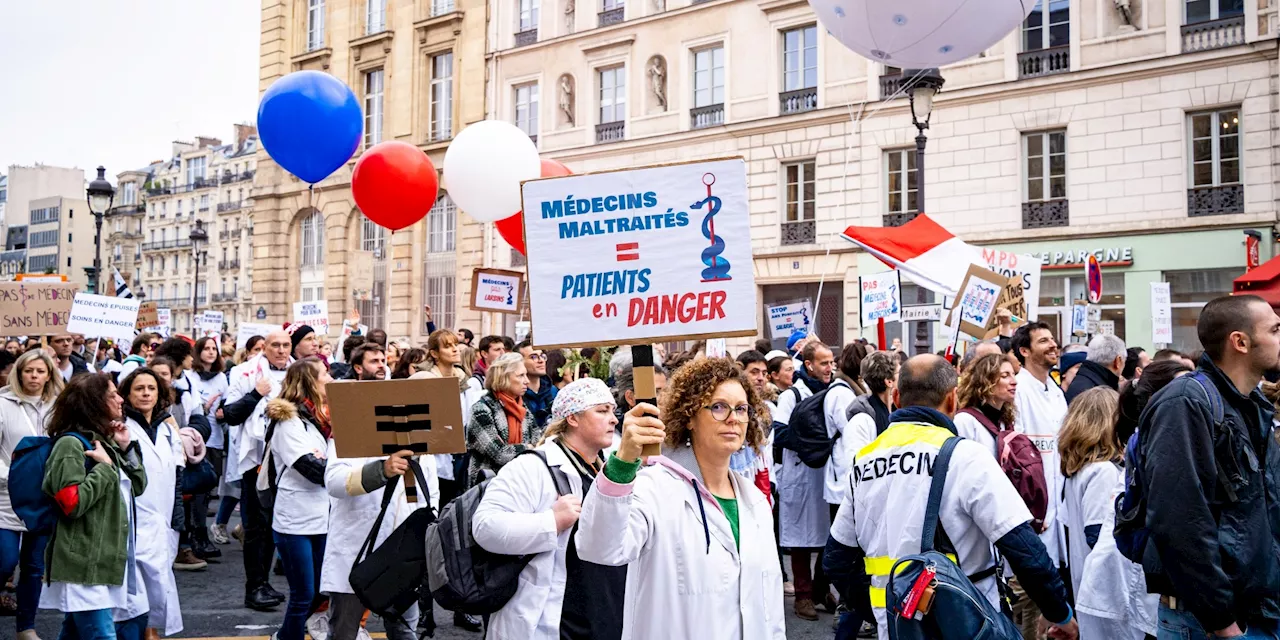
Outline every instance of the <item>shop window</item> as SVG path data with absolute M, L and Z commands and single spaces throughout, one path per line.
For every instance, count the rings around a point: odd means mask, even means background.
M 1164 273 L 1164 280 L 1170 284 L 1172 316 L 1173 341 L 1168 346 L 1189 355 L 1202 348 L 1197 332 L 1197 323 L 1204 304 L 1213 299 L 1231 294 L 1233 286 L 1233 280 L 1244 273 L 1244 268 L 1228 268 L 1224 269 L 1207 269 L 1188 271 L 1169 271 Z

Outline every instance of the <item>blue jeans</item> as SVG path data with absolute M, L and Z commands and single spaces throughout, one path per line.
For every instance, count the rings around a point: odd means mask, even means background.
M 1193 615 L 1188 611 L 1171 609 L 1161 602 L 1158 614 L 1158 640 L 1192 640 L 1215 639 L 1212 633 L 1206 632 Z M 1276 620 L 1257 621 L 1247 626 L 1238 623 L 1245 631 L 1244 635 L 1235 637 L 1247 640 L 1280 640 L 1280 631 Z
M 218 510 L 215 517 L 215 524 L 224 526 L 228 524 L 232 514 L 239 501 L 238 497 L 222 496 L 220 499 Z
M 65 614 L 64 622 L 58 640 L 117 640 L 116 626 L 113 621 L 111 608 L 98 610 L 69 613 Z
M 144 640 L 146 630 L 148 622 L 148 614 L 145 613 L 128 621 L 114 623 L 118 640 Z
M 278 632 L 278 640 L 303 640 L 306 633 L 305 622 L 314 609 L 326 542 L 326 535 L 303 535 L 285 534 L 272 530 L 273 538 L 283 563 L 289 588 L 289 597 L 284 620 Z
M 16 584 L 18 609 L 16 617 L 16 631 L 21 632 L 34 628 L 38 604 L 42 588 L 42 579 L 44 567 L 44 553 L 48 540 L 48 536 L 39 536 L 28 533 L 0 529 L 0 580 L 13 574 L 14 570 L 20 566 L 20 577 Z

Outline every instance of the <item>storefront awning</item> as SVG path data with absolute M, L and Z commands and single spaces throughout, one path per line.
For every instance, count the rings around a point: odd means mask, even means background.
M 1280 307 L 1280 256 L 1277 256 L 1236 278 L 1233 282 L 1233 292 L 1250 294 L 1260 296 L 1274 307 Z

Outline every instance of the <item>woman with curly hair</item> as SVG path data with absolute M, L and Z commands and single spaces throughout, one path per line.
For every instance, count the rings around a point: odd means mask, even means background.
M 756 391 L 731 359 L 712 357 L 686 363 L 673 374 L 657 407 L 642 402 L 626 414 L 622 441 L 584 500 L 575 541 L 579 556 L 586 561 L 609 566 L 628 566 L 623 637 L 645 640 L 708 637 L 783 639 L 785 635 L 781 570 L 777 564 L 772 512 L 764 494 L 746 479 L 730 471 L 729 458 L 746 444 L 758 450 L 765 445 L 768 411 Z M 642 468 L 641 454 L 643 446 L 663 444 L 665 455 L 651 458 L 649 466 Z M 672 607 L 670 598 L 679 592 L 681 606 Z
M 959 384 L 958 397 L 961 409 L 953 419 L 959 436 L 975 441 L 987 448 L 994 457 L 997 453 L 996 434 L 1014 429 L 1015 417 L 1015 396 L 1017 385 L 1015 368 L 1009 357 L 1003 354 L 992 353 L 979 357 L 970 364 Z

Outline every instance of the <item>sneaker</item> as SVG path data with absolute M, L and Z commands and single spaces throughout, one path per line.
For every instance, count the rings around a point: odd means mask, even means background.
M 875 624 L 871 622 L 863 622 L 862 626 L 858 633 L 858 638 L 869 639 L 878 638 L 878 633 L 877 628 Z
M 180 550 L 173 564 L 173 569 L 184 571 L 197 571 L 204 570 L 209 566 L 207 562 L 198 558 L 190 548 L 185 548 Z
M 17 640 L 40 640 L 35 630 L 28 630 L 24 631 L 17 632 Z
M 372 640 L 370 635 L 366 628 L 360 626 L 357 633 L 356 640 Z M 316 640 L 315 636 L 311 636 L 313 640 Z
M 242 549 L 245 542 L 243 526 L 237 523 L 231 532 L 231 537 L 238 541 Z
M 790 581 L 783 582 L 783 591 L 784 597 L 795 597 L 795 590 L 794 583 Z
M 328 640 L 330 627 L 329 626 L 329 611 L 325 610 L 311 615 L 306 622 L 306 628 L 312 640 Z
M 226 545 L 230 543 L 230 539 L 225 525 L 214 524 L 210 528 L 209 532 L 210 538 L 215 544 L 222 545 Z
M 794 606 L 794 611 L 797 617 L 805 620 L 814 621 L 818 619 L 818 615 L 812 600 L 805 598 L 796 600 Z

